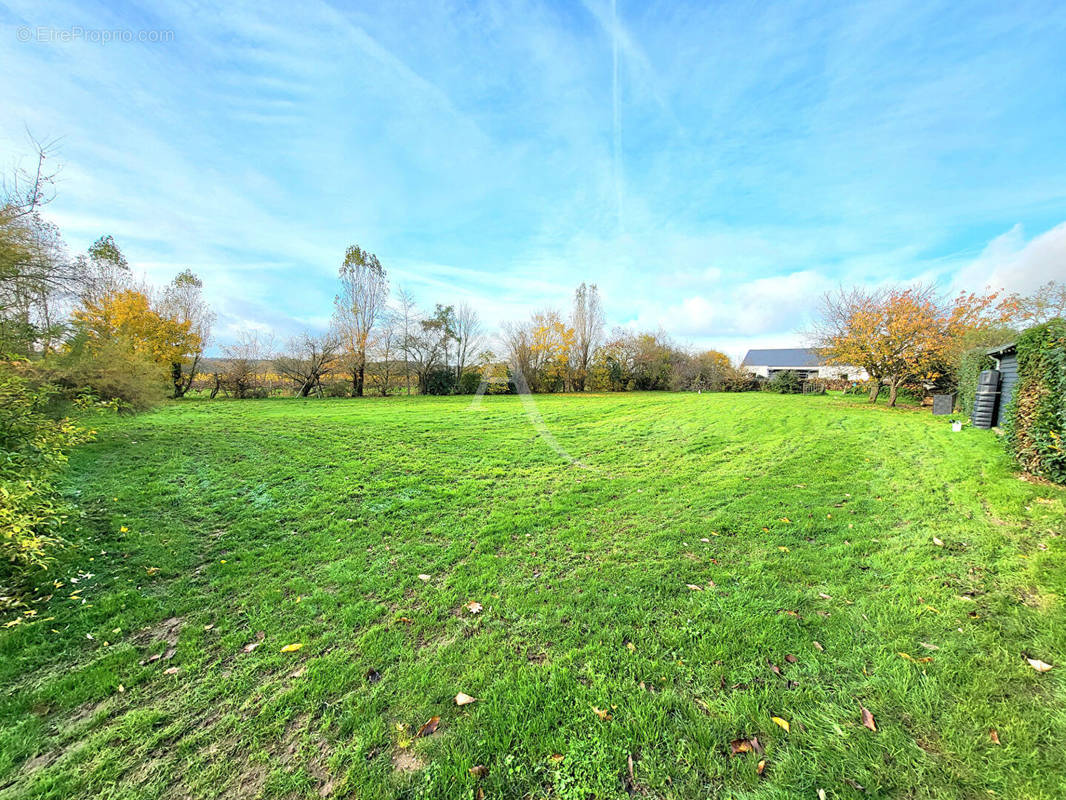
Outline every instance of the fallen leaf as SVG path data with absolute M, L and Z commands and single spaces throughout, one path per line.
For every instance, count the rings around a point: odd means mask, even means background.
M 626 643 L 626 645 L 627 649 L 631 652 L 635 652 L 636 651 L 636 647 L 634 643 L 630 641 Z
M 774 674 L 780 676 L 782 675 L 781 670 L 774 664 L 771 661 L 767 660 L 767 663 Z
M 405 616 L 401 616 L 396 619 L 396 622 L 401 623 L 407 624 L 411 624 L 412 620 Z
M 605 709 L 600 709 L 594 706 L 590 706 L 594 712 L 601 720 L 606 721 L 611 719 L 611 714 Z
M 793 664 L 797 663 L 798 660 L 796 656 L 792 654 L 787 654 L 785 657 L 786 662 Z
M 423 573 L 424 574 L 418 574 L 418 578 L 423 581 L 427 583 L 430 579 L 431 581 L 431 576 Z
M 763 759 L 758 762 L 756 769 L 756 773 L 761 776 L 765 769 L 766 765 L 766 761 L 767 760 Z
M 169 675 L 175 675 L 180 671 L 178 667 L 171 667 L 164 670 L 164 674 Z
M 784 523 L 788 524 L 792 521 L 789 518 L 785 517 L 784 517 L 780 520 Z
M 932 541 L 935 545 L 939 547 L 943 547 L 944 546 L 944 542 L 940 539 L 936 536 L 932 537 Z
M 920 646 L 928 650 L 933 651 L 941 649 L 936 645 L 924 642 L 919 642 Z
M 119 531 L 121 533 L 126 533 L 130 530 L 127 526 L 123 525 L 124 526 L 120 526 Z
M 730 742 L 731 753 L 735 755 L 748 752 L 752 752 L 753 749 L 749 739 L 738 739 Z
M 819 592 L 819 597 L 826 600 L 830 600 L 832 599 L 830 595 L 826 594 L 827 593 Z
M 862 724 L 872 731 L 877 732 L 877 727 L 874 718 L 871 712 L 860 703 Z
M 1027 658 L 1026 660 L 1034 670 L 1041 673 L 1046 672 L 1052 669 L 1052 665 L 1046 663 L 1039 659 Z
M 702 591 L 703 589 L 701 586 L 693 584 L 686 584 L 687 588 L 693 591 Z
M 468 769 L 468 773 L 479 780 L 487 776 L 489 771 L 487 767 L 479 764 Z
M 813 644 L 816 649 L 821 652 L 824 652 L 824 648 L 819 642 L 815 640 Z
M 550 760 L 557 762 L 561 761 L 565 758 L 562 754 L 554 753 L 549 756 Z
M 292 643 L 282 647 L 280 652 L 284 653 L 288 653 L 295 652 L 299 650 L 303 647 L 303 643 Z
M 146 567 L 146 572 L 148 576 L 153 576 L 161 570 L 157 567 Z
M 470 601 L 464 606 L 470 613 L 475 615 L 479 613 L 483 610 L 483 605 L 475 601 Z
M 824 789 L 820 788 L 817 790 L 818 800 L 826 800 L 826 794 Z
M 764 755 L 764 750 L 759 741 L 757 737 L 752 737 L 749 739 L 749 743 L 751 746 L 753 751 L 759 755 Z
M 247 644 L 243 648 L 244 653 L 251 653 L 260 646 L 261 642 L 254 642 Z
M 419 738 L 431 735 L 436 731 L 440 722 L 440 716 L 433 716 L 420 727 L 414 738 Z
M 861 792 L 865 792 L 865 788 L 860 784 L 852 779 L 848 778 L 843 779 L 853 788 L 857 791 Z
M 989 735 L 992 742 L 997 745 L 1000 745 L 1001 743 L 996 729 L 989 729 Z
M 787 553 L 791 551 L 790 550 L 787 546 L 780 546 L 778 547 L 779 551 Z
M 454 699 L 457 706 L 463 706 L 475 702 L 477 699 L 462 692 L 459 692 Z
M 771 717 L 773 722 L 783 729 L 786 733 L 790 732 L 790 725 L 787 721 L 782 718 L 775 716 Z

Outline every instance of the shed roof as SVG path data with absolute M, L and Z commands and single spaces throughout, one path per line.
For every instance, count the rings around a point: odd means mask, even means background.
M 1000 345 L 986 350 L 986 355 L 993 356 L 1005 354 L 1012 352 L 1016 350 L 1016 342 L 1011 342 L 1011 343 Z
M 786 348 L 784 349 L 753 349 L 748 351 L 742 362 L 743 365 L 752 366 L 785 367 L 815 367 L 825 364 L 814 348 Z

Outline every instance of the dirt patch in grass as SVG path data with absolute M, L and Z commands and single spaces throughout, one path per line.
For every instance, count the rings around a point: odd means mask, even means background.
M 392 756 L 392 764 L 395 771 L 403 773 L 411 773 L 419 771 L 423 769 L 425 765 L 424 761 L 415 754 L 405 749 L 397 749 Z

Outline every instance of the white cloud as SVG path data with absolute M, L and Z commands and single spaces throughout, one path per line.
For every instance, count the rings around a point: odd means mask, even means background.
M 1016 224 L 1008 231 L 993 239 L 977 259 L 959 271 L 954 282 L 956 288 L 970 290 L 987 287 L 1025 294 L 1034 290 L 1047 281 L 1066 281 L 1066 221 L 1027 241 L 1021 224 Z

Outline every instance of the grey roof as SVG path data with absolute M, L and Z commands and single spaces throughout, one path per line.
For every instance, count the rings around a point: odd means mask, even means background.
M 991 348 L 986 351 L 986 355 L 994 356 L 1000 354 L 1005 354 L 1014 351 L 1016 348 L 1016 342 L 1010 343 Z
M 810 368 L 819 366 L 824 363 L 813 348 L 787 348 L 785 349 L 750 349 L 743 360 L 741 365 L 754 366 Z

